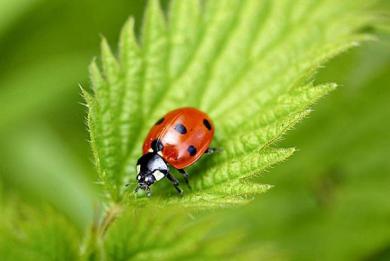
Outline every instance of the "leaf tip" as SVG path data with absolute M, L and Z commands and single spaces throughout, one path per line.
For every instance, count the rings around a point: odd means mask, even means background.
M 107 40 L 102 34 L 101 37 L 101 41 L 100 45 L 102 58 L 103 59 L 108 56 L 112 56 L 112 54 L 111 49 Z
M 89 66 L 89 70 L 90 80 L 92 84 L 92 88 L 94 91 L 95 92 L 98 90 L 101 85 L 103 81 L 103 80 L 98 64 L 97 66 L 96 58 L 94 58 L 91 62 Z
M 295 153 L 297 149 L 295 147 L 291 147 L 289 148 L 284 148 L 278 149 L 283 156 L 281 160 L 282 161 L 283 161 L 290 157 Z
M 160 4 L 160 0 L 148 0 L 147 6 L 147 10 L 151 12 L 157 12 L 161 11 Z
M 139 49 L 139 45 L 135 34 L 135 22 L 133 17 L 129 17 L 122 29 L 120 33 L 119 42 L 119 59 L 121 62 L 125 61 L 130 58 L 128 57 L 130 52 L 131 53 Z
M 126 41 L 124 40 L 135 38 L 134 35 L 135 22 L 133 17 L 129 17 L 123 26 L 121 31 L 120 36 L 121 42 Z
M 338 87 L 337 83 L 331 83 L 327 85 L 327 86 L 329 90 L 334 90 Z
M 98 71 L 100 74 L 100 71 L 96 61 L 96 57 L 94 57 L 90 63 L 88 68 L 89 70 L 90 75 L 96 74 Z
M 163 11 L 161 7 L 160 2 L 159 0 L 149 0 L 147 4 L 146 11 L 144 16 L 143 29 L 143 34 L 145 35 L 149 34 L 146 32 L 153 28 L 153 30 L 160 30 L 157 28 L 165 28 L 166 24 L 165 23 L 165 19 Z

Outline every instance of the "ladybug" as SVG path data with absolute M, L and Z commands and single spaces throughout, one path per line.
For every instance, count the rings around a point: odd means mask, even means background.
M 169 112 L 155 123 L 149 132 L 143 144 L 143 154 L 137 162 L 137 178 L 138 185 L 135 192 L 141 189 L 147 192 L 147 196 L 151 196 L 150 186 L 156 182 L 166 177 L 172 184 L 178 193 L 182 195 L 182 191 L 179 187 L 179 181 L 170 173 L 170 168 L 174 168 L 183 176 L 185 181 L 189 188 L 189 175 L 184 169 L 193 164 L 204 154 L 211 154 L 217 150 L 209 147 L 214 135 L 214 125 L 209 116 L 205 113 L 195 108 L 187 107 L 183 108 L 179 108 Z

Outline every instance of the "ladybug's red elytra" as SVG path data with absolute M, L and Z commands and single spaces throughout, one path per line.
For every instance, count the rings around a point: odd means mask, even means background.
M 170 180 L 178 193 L 183 193 L 179 186 L 179 182 L 170 172 L 170 167 L 178 170 L 183 176 L 189 187 L 188 174 L 184 169 L 197 161 L 202 155 L 212 153 L 217 150 L 209 147 L 214 135 L 214 125 L 209 116 L 205 113 L 195 108 L 186 107 L 173 110 L 169 112 L 159 120 L 155 124 L 148 133 L 143 145 L 143 154 L 139 159 L 137 163 L 137 180 L 138 184 L 136 192 L 140 189 L 146 190 L 147 195 L 151 196 L 150 186 L 156 182 L 166 177 Z

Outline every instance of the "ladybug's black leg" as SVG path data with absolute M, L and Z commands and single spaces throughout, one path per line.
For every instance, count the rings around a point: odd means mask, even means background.
M 205 152 L 205 154 L 212 154 L 217 152 L 221 152 L 222 150 L 221 148 L 217 148 L 209 147 Z
M 178 193 L 181 194 L 183 193 L 181 189 L 179 187 L 179 182 L 172 174 L 168 172 L 166 175 L 166 176 L 171 182 L 175 188 Z
M 147 197 L 151 197 L 151 191 L 149 187 L 148 186 L 145 190 Z
M 151 191 L 149 186 L 145 186 L 147 187 L 144 187 L 145 192 L 148 197 L 152 196 L 151 195 Z M 141 186 L 138 185 L 134 191 L 134 193 L 137 193 L 141 187 Z
M 189 189 L 192 189 L 189 183 L 189 176 L 187 172 L 183 169 L 178 169 L 179 173 L 183 175 L 181 176 L 183 176 L 187 186 L 188 186 Z

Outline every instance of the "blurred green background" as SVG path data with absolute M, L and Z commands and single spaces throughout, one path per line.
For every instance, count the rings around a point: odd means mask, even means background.
M 338 57 L 323 68 L 318 75 L 317 82 L 336 82 L 341 86 L 316 106 L 314 113 L 287 136 L 282 145 L 298 147 L 298 151 L 291 159 L 271 170 L 261 181 L 276 185 L 274 189 L 241 210 L 234 209 L 222 211 L 225 220 L 220 229 L 241 226 L 248 231 L 250 243 L 268 250 L 275 258 L 318 259 L 343 259 L 390 260 L 390 42 L 386 29 L 376 31 L 378 41 L 367 43 Z M 0 221 L 13 216 L 9 213 L 18 211 L 18 206 L 25 205 L 40 209 L 43 202 L 48 202 L 83 230 L 92 218 L 97 190 L 85 121 L 85 110 L 78 85 L 88 86 L 87 66 L 93 57 L 98 54 L 100 35 L 104 35 L 114 47 L 120 28 L 129 16 L 134 16 L 139 29 L 145 2 L 141 0 L 96 1 L 0 0 L 0 199 L 2 207 Z

